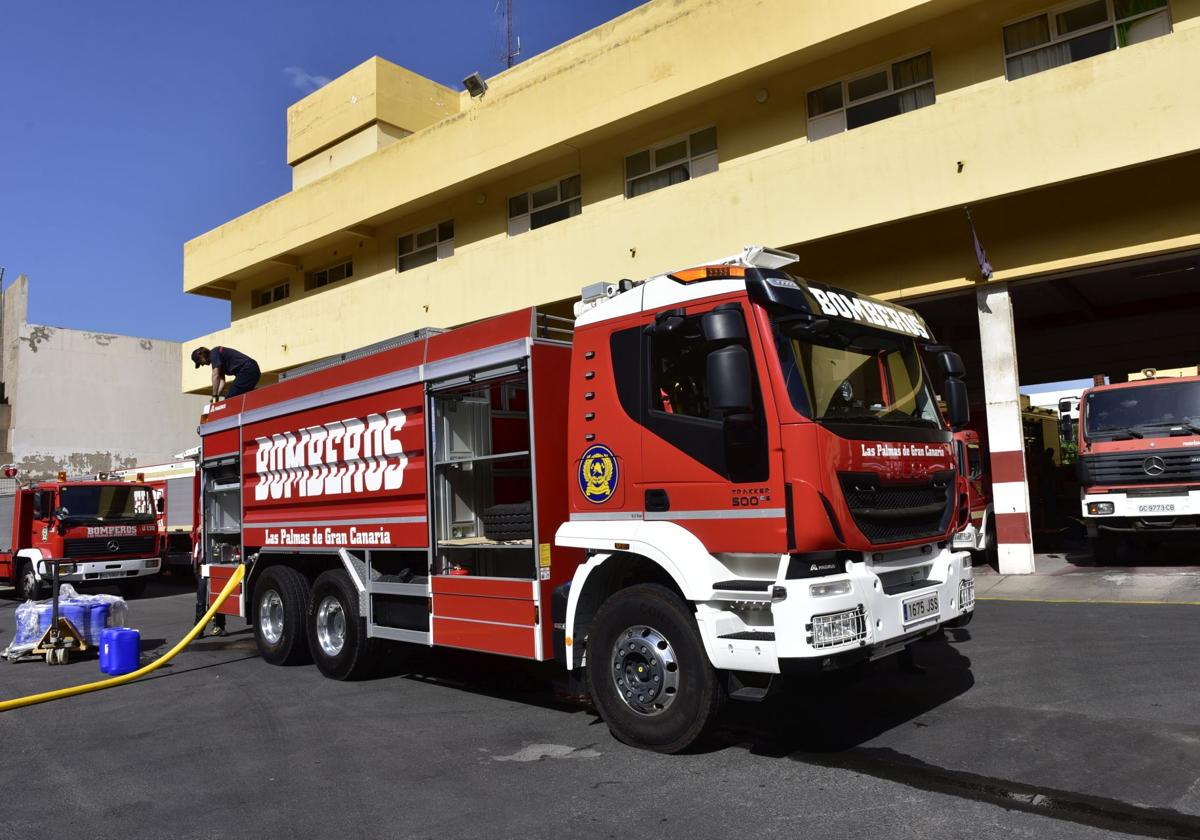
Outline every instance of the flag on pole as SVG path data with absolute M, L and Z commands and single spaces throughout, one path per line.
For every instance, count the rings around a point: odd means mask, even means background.
M 993 268 L 988 259 L 986 252 L 981 243 L 975 228 L 970 212 L 969 207 L 964 206 L 976 257 L 982 279 L 986 280 L 990 280 L 993 274 Z

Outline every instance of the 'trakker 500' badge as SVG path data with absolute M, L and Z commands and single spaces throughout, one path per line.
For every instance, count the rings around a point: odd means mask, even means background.
M 600 504 L 608 501 L 616 491 L 619 479 L 617 459 L 611 449 L 603 445 L 597 444 L 588 448 L 583 455 L 580 464 L 578 479 L 582 493 L 589 502 Z

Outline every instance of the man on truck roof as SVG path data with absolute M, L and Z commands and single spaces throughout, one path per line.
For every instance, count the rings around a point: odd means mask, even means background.
M 214 402 L 220 399 L 226 376 L 232 376 L 234 380 L 227 393 L 226 399 L 255 390 L 260 378 L 260 370 L 256 361 L 248 356 L 232 348 L 218 346 L 212 349 L 203 346 L 194 350 L 190 356 L 197 368 L 210 363 L 212 367 L 212 398 Z

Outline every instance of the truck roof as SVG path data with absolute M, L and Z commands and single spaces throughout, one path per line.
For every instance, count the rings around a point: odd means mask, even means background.
M 464 370 L 479 368 L 493 360 L 499 363 L 527 355 L 529 344 L 535 340 L 550 340 L 542 315 L 532 306 L 442 332 L 426 334 L 416 340 L 377 352 L 322 367 L 302 376 L 284 379 L 275 384 L 207 406 L 202 417 L 200 433 L 204 435 L 281 413 L 304 408 L 306 403 L 319 404 L 352 397 L 365 388 L 373 390 L 452 375 L 460 367 Z

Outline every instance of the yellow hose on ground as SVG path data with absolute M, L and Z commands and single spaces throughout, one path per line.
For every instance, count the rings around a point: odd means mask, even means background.
M 153 662 L 137 670 L 127 674 L 94 682 L 0 702 L 0 712 L 6 711 L 118 686 L 135 680 L 151 673 L 170 660 L 192 642 L 214 616 L 219 608 L 238 584 L 243 580 L 246 566 L 239 564 L 214 603 L 199 622 L 167 653 Z

